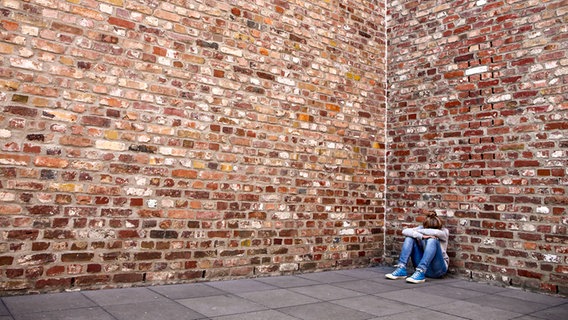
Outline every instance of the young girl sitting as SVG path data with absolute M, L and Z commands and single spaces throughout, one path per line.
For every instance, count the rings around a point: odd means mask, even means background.
M 449 258 L 446 252 L 449 235 L 448 229 L 444 228 L 442 221 L 435 212 L 430 212 L 425 219 L 422 226 L 414 228 L 406 228 L 401 232 L 405 237 L 398 263 L 395 270 L 391 273 L 384 275 L 389 279 L 398 279 L 405 278 L 408 283 L 422 283 L 426 281 L 425 277 L 434 278 L 438 278 L 444 276 L 448 271 Z M 406 265 L 410 257 L 415 267 L 415 272 L 409 278 L 406 269 Z

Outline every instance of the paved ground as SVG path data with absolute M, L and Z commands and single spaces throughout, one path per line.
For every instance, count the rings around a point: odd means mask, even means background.
M 367 268 L 362 269 L 240 280 L 135 288 L 5 297 L 0 299 L 0 320 L 37 320 L 41 319 L 58 320 L 76 319 L 117 320 L 179 320 L 202 319 L 227 320 L 231 319 L 264 320 L 312 319 L 325 320 L 391 319 L 396 320 L 434 319 L 438 320 L 463 319 L 497 320 L 502 319 L 534 320 L 543 319 L 568 320 L 568 298 L 526 292 L 518 289 L 504 288 L 452 278 L 428 281 L 424 284 L 409 284 L 401 280 L 388 280 L 383 277 L 392 268 Z

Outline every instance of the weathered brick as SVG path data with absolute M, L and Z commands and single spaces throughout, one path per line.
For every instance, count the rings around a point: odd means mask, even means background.
M 8 240 L 34 240 L 38 238 L 39 232 L 38 230 L 9 230 L 6 236 L 7 241 Z
M 56 215 L 60 214 L 61 210 L 62 209 L 58 206 L 44 205 L 38 205 L 34 206 L 31 206 L 26 208 L 29 213 L 33 215 L 47 215 L 51 216 L 52 215 Z
M 66 159 L 47 157 L 41 156 L 39 156 L 35 158 L 34 163 L 36 166 L 41 167 L 62 168 L 67 168 L 70 162 Z
M 115 17 L 109 17 L 108 19 L 108 23 L 121 27 L 123 27 L 129 29 L 134 29 L 135 27 L 135 23 L 133 22 L 122 19 Z
M 85 253 L 87 252 L 82 253 L 76 252 L 78 253 L 72 253 L 62 254 L 61 257 L 61 261 L 64 262 L 83 262 L 92 261 L 94 254 L 92 253 Z
M 76 277 L 75 281 L 75 285 L 83 287 L 83 286 L 88 287 L 95 285 L 102 284 L 107 284 L 111 282 L 112 277 L 109 275 L 89 275 L 85 276 L 82 276 Z
M 26 107 L 18 106 L 5 106 L 4 108 L 4 112 L 9 113 L 16 115 L 28 117 L 36 117 L 38 114 L 38 110 L 36 109 Z
M 138 283 L 143 281 L 144 275 L 140 273 L 123 273 L 121 274 L 116 274 L 112 277 L 112 281 L 116 283 Z
M 14 258 L 10 256 L 0 256 L 0 266 L 12 265 Z

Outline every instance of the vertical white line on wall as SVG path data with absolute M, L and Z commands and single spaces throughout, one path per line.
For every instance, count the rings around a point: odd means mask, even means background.
M 385 71 L 384 78 L 385 87 L 384 92 L 385 105 L 384 124 L 384 143 L 385 147 L 384 156 L 384 171 L 385 175 L 384 180 L 384 191 L 383 195 L 384 201 L 383 234 L 383 261 L 386 256 L 386 245 L 387 235 L 386 231 L 387 227 L 387 208 L 388 206 L 387 201 L 388 183 L 387 185 L 388 173 L 388 120 L 388 59 L 388 22 L 388 9 L 388 5 L 387 0 L 384 0 L 384 39 L 385 43 L 384 50 L 385 50 L 384 57 L 384 67 Z

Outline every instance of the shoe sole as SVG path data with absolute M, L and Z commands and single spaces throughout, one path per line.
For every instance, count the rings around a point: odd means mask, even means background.
M 384 276 L 388 279 L 395 280 L 407 278 L 409 276 L 396 276 L 388 274 Z
M 419 284 L 419 283 L 423 283 L 427 280 L 416 280 L 411 278 L 407 278 L 406 281 L 410 283 Z

